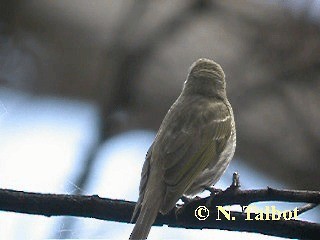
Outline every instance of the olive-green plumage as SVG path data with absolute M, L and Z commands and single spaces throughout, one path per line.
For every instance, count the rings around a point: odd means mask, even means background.
M 165 214 L 171 210 L 182 195 L 192 196 L 215 184 L 224 172 L 234 154 L 236 143 L 236 133 L 233 112 L 226 95 L 225 75 L 220 65 L 211 60 L 205 59 L 198 59 L 191 67 L 181 94 L 169 110 L 164 119 L 153 143 L 149 149 L 143 166 L 139 190 L 139 198 L 131 221 L 138 219 L 129 239 L 146 239 L 158 212 Z

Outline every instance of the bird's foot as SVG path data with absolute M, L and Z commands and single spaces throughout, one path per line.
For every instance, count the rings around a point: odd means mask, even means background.
M 198 197 L 191 198 L 191 197 L 182 196 L 180 199 L 181 199 L 181 200 L 184 204 L 188 204 L 189 203 L 193 201 L 191 200 L 193 200 Z
M 240 184 L 239 174 L 236 172 L 233 173 L 232 181 L 231 185 L 224 191 L 226 192 L 230 192 L 235 191 L 239 189 L 241 185 Z M 210 193 L 211 193 L 209 198 L 206 202 L 206 207 L 210 208 L 212 204 L 211 204 L 215 196 L 216 195 L 223 191 L 220 189 L 216 189 L 212 187 L 205 187 L 206 190 L 210 191 Z
M 185 196 L 182 196 L 181 199 L 184 204 L 187 204 L 191 202 L 192 200 L 193 199 Z
M 188 197 L 183 195 L 184 196 L 180 196 L 182 197 L 180 198 L 183 203 L 184 204 L 176 204 L 176 209 L 175 207 L 174 212 L 177 219 L 177 216 L 181 214 L 184 210 L 184 205 L 185 205 L 193 201 L 194 200 L 198 199 L 199 197 L 197 196 L 193 198 L 192 197 Z
M 179 198 L 182 200 L 184 204 L 187 204 L 193 201 L 193 200 L 197 200 L 201 198 L 197 196 L 196 196 L 192 198 L 192 197 L 181 196 L 183 197 Z
M 223 191 L 220 189 L 219 189 L 212 187 L 205 187 L 204 189 L 210 192 L 210 195 L 215 195 Z
M 206 190 L 210 192 L 210 196 L 206 202 L 206 207 L 210 208 L 211 207 L 211 203 L 214 198 L 217 194 L 221 193 L 222 191 L 223 190 L 212 187 L 205 187 L 205 191 Z

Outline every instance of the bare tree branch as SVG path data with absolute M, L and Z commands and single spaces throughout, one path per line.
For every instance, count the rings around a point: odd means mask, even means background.
M 119 222 L 129 223 L 134 207 L 135 203 L 123 200 L 116 200 L 105 198 L 101 198 L 97 195 L 87 196 L 56 194 L 45 194 L 17 191 L 5 189 L 0 189 L 0 209 L 7 211 L 48 216 L 71 216 L 88 217 Z M 194 200 L 182 207 L 173 209 L 167 216 L 159 215 L 154 225 L 160 226 L 165 224 L 171 227 L 201 229 L 220 229 L 236 231 L 243 231 L 260 233 L 275 236 L 291 238 L 313 238 L 320 235 L 320 224 L 297 220 L 259 221 L 254 220 L 250 221 L 246 221 L 247 213 L 235 212 L 231 211 L 231 215 L 237 220 L 231 221 L 223 218 L 219 220 L 216 219 L 217 215 L 213 213 L 204 221 L 199 221 L 194 215 L 195 209 L 200 205 L 205 205 L 209 198 L 206 198 Z M 242 190 L 238 189 L 232 190 L 228 189 L 217 193 L 216 197 L 213 198 L 214 205 L 228 205 L 239 204 L 243 205 L 254 202 L 261 201 L 277 201 L 304 202 L 320 204 L 320 192 L 313 191 L 279 190 L 271 188 L 256 190 Z

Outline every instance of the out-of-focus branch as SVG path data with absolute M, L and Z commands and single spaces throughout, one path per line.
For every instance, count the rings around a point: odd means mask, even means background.
M 125 16 L 119 24 L 115 36 L 107 48 L 105 55 L 105 61 L 103 64 L 104 68 L 101 74 L 101 84 L 99 87 L 98 92 L 101 109 L 101 132 L 99 138 L 95 147 L 91 150 L 83 164 L 83 168 L 78 177 L 74 182 L 78 188 L 77 193 L 80 193 L 79 189 L 84 189 L 87 181 L 90 176 L 92 167 L 96 158 L 96 155 L 102 142 L 114 134 L 118 130 L 115 121 L 113 117 L 117 112 L 123 108 L 128 108 L 134 96 L 134 80 L 140 69 L 144 64 L 160 43 L 187 24 L 192 22 L 192 19 L 198 15 L 193 13 L 201 13 L 208 10 L 211 3 L 211 0 L 193 0 L 185 8 L 178 12 L 173 16 L 162 23 L 157 27 L 155 31 L 147 34 L 143 41 L 138 44 L 132 43 L 129 46 L 126 38 L 127 32 L 136 27 L 147 8 L 149 1 L 141 0 L 133 3 Z
M 90 151 L 84 161 L 83 166 L 77 178 L 74 182 L 78 188 L 76 192 L 77 193 L 84 189 L 92 173 L 92 169 L 97 158 L 96 155 L 101 145 L 106 139 L 124 129 L 119 129 L 119 122 L 116 117 L 118 112 L 129 109 L 135 97 L 135 79 L 141 68 L 161 43 L 169 37 L 192 22 L 194 18 L 206 10 L 211 3 L 211 0 L 193 0 L 189 2 L 185 8 L 180 10 L 171 17 L 164 21 L 150 33 L 146 33 L 143 37 L 143 42 L 133 39 L 128 42 L 130 33 L 136 29 L 148 8 L 150 1 L 146 0 L 134 1 L 117 26 L 112 39 L 106 46 L 100 77 L 100 83 L 97 89 L 98 101 L 101 109 L 100 130 L 99 138 L 96 144 Z M 72 221 L 64 223 L 68 228 L 72 228 Z M 64 232 L 62 238 L 69 238 L 69 232 Z
M 131 10 L 119 25 L 120 31 L 117 31 L 113 40 L 108 45 L 105 54 L 105 59 L 103 72 L 101 78 L 101 85 L 98 90 L 100 93 L 100 100 L 102 111 L 103 137 L 105 140 L 105 134 L 110 128 L 109 123 L 110 115 L 120 109 L 125 108 L 129 108 L 134 101 L 135 93 L 135 79 L 146 62 L 164 41 L 188 26 L 196 18 L 202 14 L 213 10 L 214 1 L 206 0 L 192 0 L 182 9 L 180 9 L 170 17 L 164 20 L 153 29 L 137 39 L 133 38 L 129 41 L 127 37 L 128 33 L 137 27 L 136 25 L 141 21 L 141 17 L 146 10 L 145 2 L 148 3 L 148 1 L 136 1 Z
M 112 221 L 129 223 L 134 207 L 135 203 L 127 201 L 102 198 L 96 195 L 90 196 L 69 195 L 57 194 L 45 194 L 25 192 L 4 189 L 0 189 L 0 209 L 7 211 L 48 216 L 71 216 L 88 217 Z M 204 198 L 192 201 L 181 208 L 176 208 L 167 215 L 159 215 L 154 225 L 167 225 L 171 227 L 201 229 L 220 229 L 236 231 L 243 231 L 260 233 L 275 236 L 291 238 L 313 238 L 320 235 L 320 224 L 297 220 L 257 221 L 255 220 L 247 221 L 247 213 L 235 212 L 231 210 L 230 215 L 236 219 L 233 222 L 222 217 L 221 220 L 217 220 L 217 215 L 212 210 L 209 217 L 204 221 L 199 221 L 194 215 L 195 209 L 200 205 L 205 205 L 209 198 Z M 320 203 L 320 192 L 312 191 L 280 190 L 270 188 L 257 190 L 243 190 L 237 189 L 221 191 L 212 199 L 214 205 L 228 205 L 239 204 L 243 205 L 254 202 L 261 201 L 279 201 Z M 309 206 L 306 210 L 312 209 Z

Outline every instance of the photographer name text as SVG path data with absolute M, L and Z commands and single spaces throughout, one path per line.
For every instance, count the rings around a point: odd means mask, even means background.
M 292 219 L 296 220 L 298 216 L 298 208 L 291 210 L 286 210 L 282 211 L 276 208 L 276 206 L 266 206 L 263 208 L 259 208 L 255 206 L 243 206 L 244 213 L 246 217 L 245 220 L 248 221 L 256 220 L 257 221 L 266 221 L 273 220 L 271 221 L 286 220 L 292 220 Z M 222 220 L 221 216 L 228 220 L 236 220 L 235 216 L 231 216 L 231 212 L 229 208 L 224 206 L 216 206 L 217 212 L 216 216 L 216 220 Z M 206 220 L 209 216 L 210 212 L 208 208 L 204 206 L 199 206 L 195 211 L 195 216 L 200 220 Z

